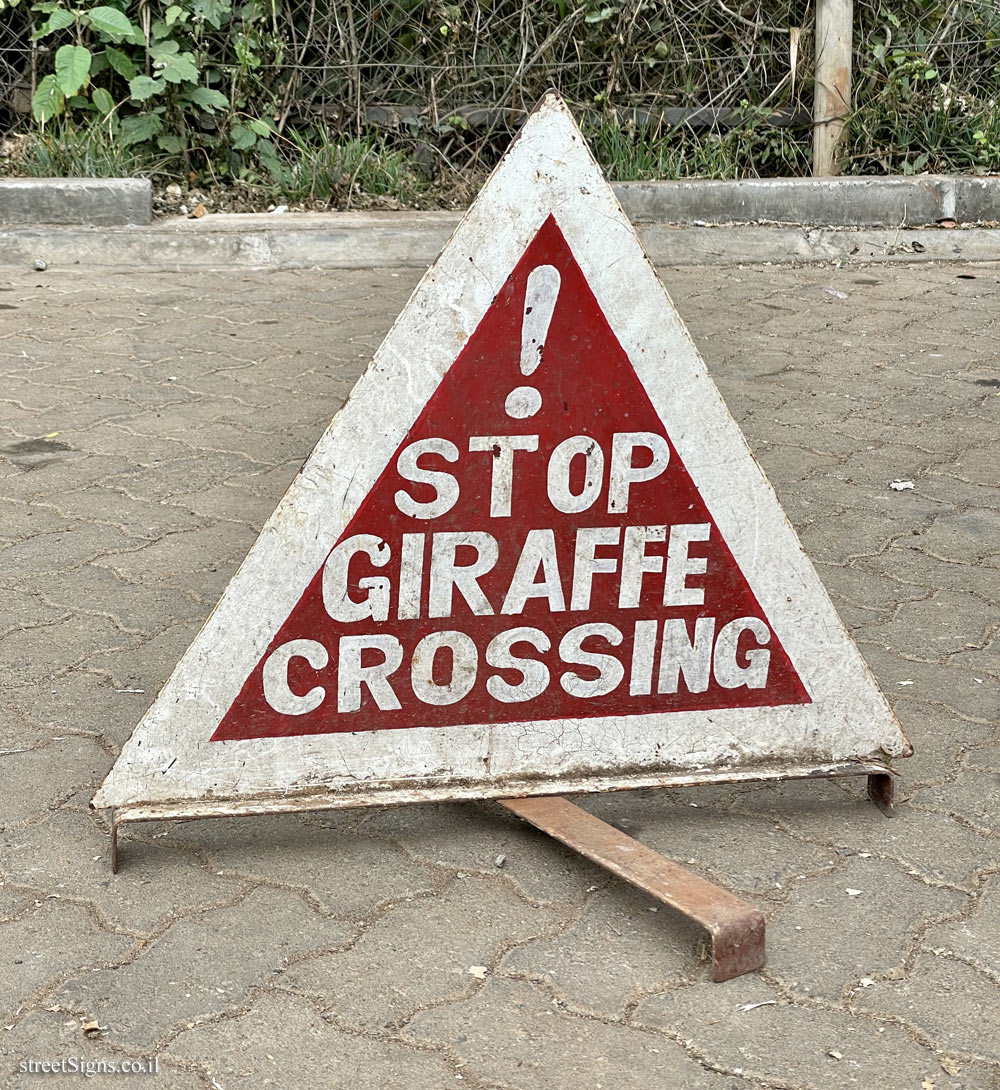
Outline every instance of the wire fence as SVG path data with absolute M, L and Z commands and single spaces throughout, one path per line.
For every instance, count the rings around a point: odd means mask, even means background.
M 453 160 L 488 162 L 543 92 L 554 85 L 597 128 L 643 129 L 648 140 L 680 126 L 703 142 L 737 129 L 756 134 L 738 171 L 786 173 L 808 169 L 814 56 L 812 0 L 485 0 L 470 4 L 422 0 L 257 0 L 238 10 L 226 0 L 210 0 L 225 18 L 204 22 L 200 46 L 231 87 L 233 110 L 270 117 L 280 131 L 317 127 L 331 134 L 357 135 L 374 128 L 429 142 Z M 919 164 L 918 127 L 929 111 L 939 159 L 961 144 L 979 169 L 1000 166 L 1000 133 L 987 122 L 1000 94 L 1000 2 L 989 0 L 855 0 L 855 108 L 847 170 L 929 169 L 938 159 Z M 30 126 L 30 100 L 38 79 L 51 68 L 51 50 L 31 40 L 32 9 L 22 6 L 0 12 L 0 134 Z M 180 0 L 195 12 L 209 0 Z
M 807 106 L 810 50 L 801 48 L 811 18 L 808 0 L 739 5 L 739 13 L 721 0 L 667 0 L 657 3 L 539 3 L 534 0 L 487 0 L 474 4 L 394 0 L 275 0 L 269 21 L 237 27 L 235 17 L 204 41 L 217 63 L 240 75 L 253 68 L 262 100 L 268 100 L 281 126 L 321 119 L 356 131 L 366 123 L 366 109 L 405 107 L 411 118 L 416 110 L 433 125 L 472 107 L 523 112 L 553 85 L 573 104 L 599 110 L 636 107 L 644 109 L 753 105 Z M 0 18 L 0 96 L 8 129 L 22 123 L 37 77 L 47 69 L 48 49 L 30 41 L 31 15 L 24 7 L 5 10 Z
M 531 0 L 496 0 L 480 4 L 345 5 L 346 19 L 320 20 L 314 0 L 288 12 L 293 48 L 285 59 L 287 76 L 279 117 L 334 116 L 357 129 L 370 115 L 370 108 L 403 107 L 406 119 L 415 115 L 432 126 L 480 107 L 519 116 L 553 85 L 576 107 L 609 112 L 636 109 L 653 118 L 664 109 L 774 105 L 790 109 L 807 104 L 802 97 L 810 60 L 799 44 L 810 17 L 808 1 L 744 7 L 750 15 L 738 14 L 721 1 L 675 0 L 658 3 L 538 3 Z
M 37 63 L 34 49 L 29 46 L 30 22 L 28 13 L 21 8 L 0 11 L 0 136 L 24 125 L 29 110 L 33 86 L 33 71 Z

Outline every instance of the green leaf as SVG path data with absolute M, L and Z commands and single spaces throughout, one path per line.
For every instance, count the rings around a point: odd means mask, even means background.
M 185 81 L 196 82 L 199 77 L 199 71 L 194 62 L 193 54 L 186 52 L 173 56 L 167 56 L 164 61 L 156 63 L 162 78 L 172 83 L 178 84 Z
M 236 150 L 246 150 L 254 146 L 257 141 L 257 134 L 247 125 L 238 123 L 234 125 L 231 130 L 231 145 Z
M 107 6 L 99 6 L 86 12 L 86 16 L 94 29 L 114 40 L 119 40 L 134 33 L 135 29 L 127 17 L 117 9 Z
M 40 82 L 32 99 L 32 113 L 36 120 L 43 123 L 58 115 L 62 111 L 64 104 L 64 97 L 55 75 L 49 74 Z
M 153 138 L 161 131 L 163 125 L 162 118 L 153 112 L 124 118 L 121 125 L 121 143 L 125 147 L 144 142 Z
M 256 119 L 248 122 L 249 126 L 258 136 L 266 138 L 270 136 L 272 131 L 271 126 L 265 121 Z
M 106 116 L 112 113 L 115 109 L 115 101 L 109 92 L 103 88 L 95 88 L 92 92 L 91 96 L 93 104 L 101 115 Z
M 132 79 L 137 75 L 137 71 L 130 57 L 122 51 L 111 46 L 105 48 L 105 55 L 110 65 L 117 74 L 128 80 Z
M 158 147 L 162 150 L 172 154 L 179 154 L 184 150 L 185 144 L 183 139 L 179 136 L 175 134 L 167 134 L 158 137 L 157 142 Z
M 224 17 L 230 14 L 232 7 L 230 0 L 193 0 L 191 7 L 194 17 L 203 19 L 217 29 L 221 27 Z
M 291 174 L 288 168 L 278 159 L 275 147 L 271 141 L 266 139 L 260 139 L 257 150 L 261 164 L 268 172 L 273 180 L 279 184 L 291 184 Z
M 164 82 L 145 75 L 139 75 L 129 81 L 129 86 L 132 99 L 136 101 L 144 101 L 164 90 L 165 86 Z
M 61 90 L 67 97 L 74 95 L 85 83 L 89 75 L 91 64 L 91 53 L 85 47 L 66 44 L 60 47 L 55 54 L 54 66 L 56 79 Z
M 202 86 L 198 86 L 186 92 L 186 98 L 194 104 L 212 113 L 217 109 L 226 109 L 229 104 L 228 97 L 221 92 Z
M 173 40 L 169 40 L 156 43 L 149 48 L 149 53 L 154 61 L 164 61 L 170 56 L 178 53 L 180 48 L 179 43 Z
M 64 9 L 56 9 L 51 14 L 45 24 L 35 32 L 31 39 L 37 40 L 59 30 L 65 29 L 73 24 L 75 20 L 72 14 Z
M 168 7 L 164 16 L 165 21 L 168 26 L 172 26 L 184 13 L 184 9 L 175 4 Z

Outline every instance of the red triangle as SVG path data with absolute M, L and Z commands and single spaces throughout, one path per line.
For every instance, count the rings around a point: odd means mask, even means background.
M 381 568 L 362 552 L 349 561 L 350 598 L 364 600 L 366 578 L 388 579 L 390 594 L 387 619 L 333 620 L 324 605 L 322 568 L 312 580 L 212 736 L 220 740 L 468 724 L 536 721 L 810 703 L 810 697 L 700 497 L 627 357 L 601 311 L 553 216 L 542 226 L 400 447 L 431 437 L 454 443 L 457 460 L 425 452 L 419 467 L 450 472 L 460 487 L 457 503 L 438 517 L 420 519 L 397 509 L 399 491 L 424 504 L 435 500 L 436 488 L 404 479 L 393 457 L 337 543 L 368 534 L 391 552 Z M 554 507 L 547 488 L 547 467 L 553 450 L 572 435 L 590 437 L 605 455 L 600 489 L 592 505 L 576 514 Z M 453 589 L 450 615 L 427 617 L 432 548 L 461 566 L 482 558 L 487 542 L 454 548 L 453 540 L 432 534 L 487 533 L 499 544 L 497 561 L 477 582 L 488 605 L 475 613 L 459 588 Z M 614 434 L 652 433 L 665 439 L 670 458 L 658 476 L 630 483 L 626 510 L 608 510 Z M 528 378 L 521 373 L 521 340 L 528 275 L 542 264 L 557 268 L 561 281 L 540 364 Z M 514 451 L 510 516 L 490 511 L 495 452 L 470 450 L 470 436 L 539 436 L 537 451 Z M 402 535 L 425 535 L 419 618 L 398 619 Z M 589 607 L 573 609 L 574 552 L 592 528 L 605 528 L 605 540 L 620 539 L 582 552 L 613 563 L 618 571 L 592 574 Z M 533 529 L 553 532 L 531 537 L 538 546 L 554 545 L 558 579 L 537 565 L 526 576 L 536 594 L 522 602 L 507 594 L 527 536 Z M 628 554 L 667 569 L 642 575 L 636 604 L 620 599 L 627 527 L 665 527 L 662 538 L 654 531 Z M 512 419 L 503 408 L 512 388 L 531 384 L 541 395 L 541 408 L 527 419 Z M 387 649 L 401 664 L 369 688 L 347 664 L 373 668 L 386 661 Z M 289 653 L 293 639 L 321 644 L 328 664 Z M 585 457 L 571 460 L 567 487 L 577 495 L 585 490 Z M 619 454 L 619 465 L 647 466 L 654 452 L 641 446 L 634 454 Z M 507 645 L 515 657 L 536 662 L 522 670 L 503 668 L 498 654 Z M 455 632 L 435 654 L 421 640 L 437 632 Z M 534 630 L 531 643 L 500 635 L 518 627 Z M 670 665 L 686 647 L 692 662 L 685 670 Z M 579 651 L 612 657 L 586 666 Z M 390 638 L 381 647 L 359 648 L 372 636 Z M 612 625 L 581 639 L 584 624 Z M 264 668 L 268 660 L 272 701 L 264 696 Z M 667 542 L 674 534 L 677 560 L 667 561 Z M 307 712 L 309 693 L 323 701 Z M 276 684 L 291 703 L 273 698 Z M 672 587 L 664 606 L 665 577 Z M 384 411 L 393 413 L 389 389 Z

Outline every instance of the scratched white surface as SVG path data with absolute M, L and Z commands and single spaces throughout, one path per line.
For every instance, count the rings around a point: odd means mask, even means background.
M 714 769 L 723 774 L 759 762 L 803 768 L 859 758 L 905 756 L 909 745 L 844 628 L 633 231 L 562 102 L 551 95 L 531 118 L 438 259 L 419 285 L 364 374 L 265 527 L 220 602 L 125 747 L 93 803 L 100 808 L 196 798 L 237 799 L 273 791 L 358 789 L 360 784 L 446 788 L 542 774 L 550 779 Z M 209 739 L 261 656 L 479 322 L 536 231 L 552 213 L 713 517 L 814 702 L 805 706 L 397 730 L 211 743 Z

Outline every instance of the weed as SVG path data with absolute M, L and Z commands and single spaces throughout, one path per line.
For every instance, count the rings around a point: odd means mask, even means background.
M 729 129 L 697 130 L 683 124 L 661 130 L 606 121 L 587 132 L 595 153 L 611 181 L 692 178 L 727 179 L 760 176 L 782 176 L 808 173 L 808 148 L 797 130 L 775 126 L 760 112 L 742 103 L 740 120 Z
M 36 131 L 26 139 L 19 142 L 16 161 L 13 165 L 18 174 L 35 177 L 127 177 L 157 174 L 162 164 L 159 158 L 133 146 L 126 146 L 106 122 L 65 120 L 42 131 Z
M 412 160 L 401 150 L 392 148 L 386 139 L 372 136 L 336 141 L 324 133 L 306 133 L 291 129 L 287 137 L 269 140 L 266 147 L 257 147 L 264 169 L 284 199 L 313 204 L 339 205 L 350 202 L 352 195 L 357 192 L 378 196 L 385 196 L 402 205 L 411 204 L 427 186 L 427 182 L 416 169 Z

